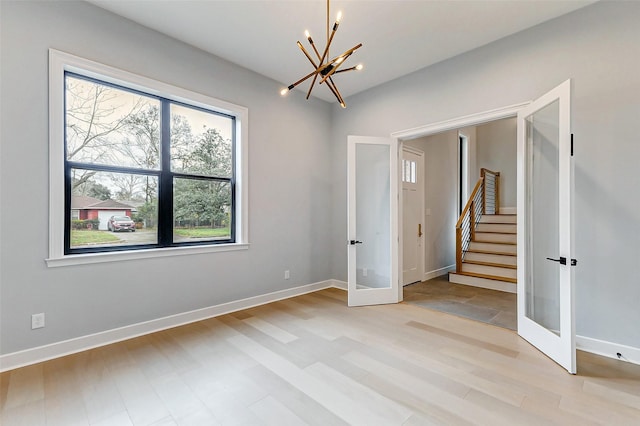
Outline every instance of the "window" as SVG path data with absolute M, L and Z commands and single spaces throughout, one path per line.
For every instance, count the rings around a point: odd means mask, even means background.
M 416 163 L 417 162 L 403 159 L 402 162 L 402 182 L 411 183 L 415 184 L 417 182 L 416 169 Z
M 52 50 L 50 54 L 51 128 L 50 148 L 51 199 L 50 254 L 49 265 L 115 260 L 119 259 L 245 248 L 247 243 L 246 180 L 246 109 L 192 92 Z

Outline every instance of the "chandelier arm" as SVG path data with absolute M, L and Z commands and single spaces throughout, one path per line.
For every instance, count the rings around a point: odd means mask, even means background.
M 318 69 L 318 65 L 316 65 L 314 61 L 309 54 L 302 44 L 298 41 L 297 44 L 309 61 L 310 61 L 314 68 Z
M 336 98 L 338 102 L 342 105 L 344 105 L 344 102 L 341 96 L 337 90 L 337 87 L 331 87 L 328 83 L 327 85 L 333 94 Z
M 307 101 L 309 98 L 311 93 L 317 79 L 318 75 L 319 74 L 316 74 L 313 79 L 306 96 Z
M 335 34 L 338 28 L 339 24 L 337 21 L 334 25 L 333 29 L 325 47 L 320 63 L 321 61 L 321 65 L 327 56 L 328 58 L 329 49 Z
M 361 47 L 362 47 L 362 43 L 359 43 L 359 44 L 337 56 L 330 61 L 330 63 L 332 63 L 336 61 L 337 59 L 342 57 L 345 59 L 349 56 L 356 50 Z
M 315 45 L 315 44 L 311 38 L 310 36 L 308 39 L 308 40 L 314 51 L 316 55 L 318 60 L 320 61 L 320 65 L 322 65 L 322 60 L 318 50 L 317 49 Z
M 346 105 L 343 98 L 338 89 L 336 84 L 333 82 L 332 78 L 329 78 L 327 82 L 327 87 L 332 91 L 343 108 L 347 107 L 346 106 Z
M 356 66 L 354 66 L 347 69 L 344 69 L 336 71 L 334 74 L 345 73 L 343 72 L 353 71 L 357 69 Z

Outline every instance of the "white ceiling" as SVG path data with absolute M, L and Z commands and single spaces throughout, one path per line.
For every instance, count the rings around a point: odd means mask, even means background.
M 380 1 L 362 0 L 332 0 L 331 5 L 331 26 L 338 11 L 344 14 L 330 52 L 335 55 L 360 43 L 364 45 L 345 62 L 345 67 L 363 63 L 364 70 L 337 75 L 334 79 L 344 98 L 499 39 L 593 3 L 595 0 L 393 0 Z M 308 48 L 303 31 L 308 28 L 320 50 L 326 42 L 326 0 L 236 0 L 232 1 L 216 0 L 88 0 L 98 6 L 278 81 L 285 87 L 314 69 L 295 44 L 299 40 Z M 312 95 L 328 101 L 335 101 L 329 89 L 315 86 Z M 306 92 L 311 80 L 298 86 Z

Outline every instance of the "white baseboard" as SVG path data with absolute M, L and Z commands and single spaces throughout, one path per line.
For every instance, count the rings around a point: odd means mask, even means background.
M 636 364 L 640 365 L 640 348 L 633 347 L 624 345 L 582 336 L 576 336 L 576 347 L 581 350 L 595 354 Z M 622 355 L 619 357 L 616 355 L 618 354 Z
M 347 282 L 331 279 L 324 281 L 283 290 L 174 315 L 149 321 L 63 341 L 0 356 L 0 372 L 6 371 L 106 345 L 202 320 L 273 302 L 333 287 L 343 290 L 347 290 Z M 582 336 L 576 336 L 577 349 L 603 356 L 621 360 L 640 365 L 640 348 L 623 345 Z M 445 267 L 428 274 L 434 273 L 433 277 L 438 276 L 451 267 Z M 619 359 L 618 353 L 622 354 Z
M 509 215 L 517 214 L 517 207 L 500 207 L 499 210 L 499 214 L 506 214 L 504 215 L 511 214 Z
M 0 372 L 6 371 L 106 345 L 179 326 L 273 302 L 332 287 L 346 288 L 346 283 L 335 280 L 327 280 L 319 282 L 274 292 L 174 315 L 75 338 L 0 356 Z
M 340 289 L 347 291 L 348 289 L 348 284 L 347 282 L 334 279 L 328 280 L 332 283 L 330 287 L 332 287 Z
M 446 266 L 438 269 L 427 272 L 426 271 L 423 278 L 423 282 L 446 274 L 450 272 L 455 271 L 456 267 L 455 263 L 452 265 Z

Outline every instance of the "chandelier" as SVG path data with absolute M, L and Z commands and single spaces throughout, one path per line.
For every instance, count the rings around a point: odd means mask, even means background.
M 325 84 L 333 94 L 342 107 L 346 109 L 346 105 L 333 79 L 336 74 L 356 70 L 360 70 L 364 67 L 360 64 L 349 68 L 339 69 L 344 63 L 356 50 L 362 46 L 362 42 L 352 48 L 331 59 L 329 49 L 339 26 L 342 14 L 338 12 L 337 18 L 331 30 L 330 29 L 330 7 L 329 0 L 327 0 L 327 39 L 326 44 L 321 55 L 309 32 L 305 30 L 305 36 L 313 50 L 316 59 L 313 58 L 305 48 L 300 41 L 296 41 L 298 46 L 312 65 L 314 70 L 286 88 L 282 89 L 281 94 L 283 96 L 300 84 L 312 77 L 313 78 L 305 99 L 309 99 L 311 93 L 319 77 L 319 85 Z

